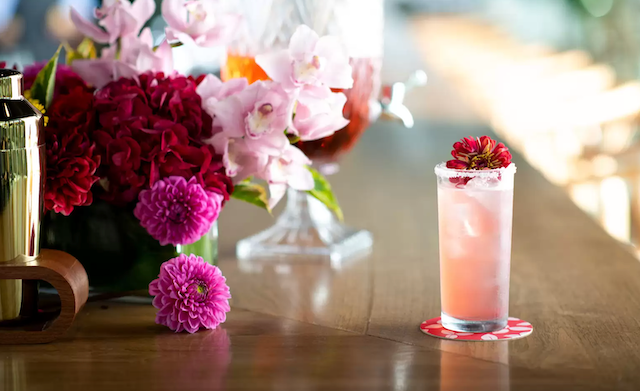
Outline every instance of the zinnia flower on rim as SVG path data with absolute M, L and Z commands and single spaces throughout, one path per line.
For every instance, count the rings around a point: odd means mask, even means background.
M 477 138 L 469 137 L 455 143 L 451 154 L 455 158 L 446 162 L 447 168 L 456 169 L 483 170 L 507 167 L 511 162 L 512 156 L 505 145 L 496 141 L 485 135 Z
M 191 244 L 197 241 L 208 232 L 217 218 L 222 206 L 223 196 L 217 193 L 205 191 L 194 176 L 188 182 L 182 177 L 172 176 L 156 182 L 151 189 L 142 191 L 139 195 L 139 201 L 134 210 L 135 217 L 139 219 L 143 227 L 162 245 L 182 245 Z
M 175 332 L 187 331 L 192 334 L 202 328 L 213 329 L 226 320 L 226 313 L 230 311 L 229 301 L 231 297 L 228 285 L 219 268 L 207 263 L 199 256 L 182 254 L 177 257 L 165 262 L 161 266 L 158 279 L 151 282 L 149 286 L 149 294 L 154 296 L 153 303 L 154 307 L 158 308 L 156 319 L 157 324 L 165 325 Z

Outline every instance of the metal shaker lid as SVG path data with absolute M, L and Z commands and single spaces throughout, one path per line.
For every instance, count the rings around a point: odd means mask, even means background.
M 21 73 L 17 71 L 9 69 L 0 69 L 0 151 L 14 150 L 19 149 L 37 147 L 44 144 L 44 132 L 43 115 L 27 100 L 23 97 L 23 77 Z
M 23 75 L 18 71 L 10 69 L 0 69 L 0 98 L 11 99 L 20 99 L 23 95 Z

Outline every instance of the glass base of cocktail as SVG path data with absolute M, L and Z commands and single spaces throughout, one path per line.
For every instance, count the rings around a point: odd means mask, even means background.
M 333 267 L 339 268 L 340 264 L 349 258 L 362 254 L 366 254 L 371 248 L 373 241 L 371 233 L 365 230 L 359 230 L 344 226 L 322 203 L 304 192 L 289 189 L 287 194 L 288 200 L 286 207 L 273 226 L 257 234 L 239 241 L 236 248 L 236 252 L 239 259 L 263 258 L 280 258 L 285 257 L 289 260 L 295 260 L 296 256 L 305 261 L 314 260 L 330 260 Z
M 507 326 L 508 320 L 504 318 L 489 320 L 474 320 L 460 319 L 449 316 L 445 313 L 441 311 L 441 319 L 443 327 L 449 330 L 460 332 L 482 333 L 495 331 L 504 329 Z

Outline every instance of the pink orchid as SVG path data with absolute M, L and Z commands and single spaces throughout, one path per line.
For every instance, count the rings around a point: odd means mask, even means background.
M 198 86 L 196 92 L 202 97 L 202 106 L 207 113 L 213 116 L 214 114 L 213 109 L 216 103 L 230 96 L 238 93 L 243 90 L 248 86 L 248 82 L 246 78 L 233 78 L 223 83 L 219 78 L 212 74 L 207 74 Z
M 281 156 L 273 156 L 270 158 L 266 168 L 257 178 L 266 180 L 269 184 L 269 190 L 270 194 L 269 205 L 271 209 L 277 204 L 284 195 L 288 186 L 296 190 L 305 191 L 313 189 L 314 185 L 314 181 L 312 175 L 306 166 L 312 163 L 305 154 L 295 146 L 289 145 L 283 150 Z
M 218 1 L 214 0 L 164 0 L 162 4 L 162 14 L 169 27 L 167 30 L 167 36 L 169 40 L 192 41 L 197 45 L 207 47 L 225 44 L 229 39 L 238 26 L 240 20 L 239 16 L 225 13 L 221 9 Z
M 312 85 L 322 85 L 332 88 L 350 89 L 353 85 L 352 69 L 349 63 L 349 59 L 345 48 L 337 37 L 327 36 L 321 37 L 306 25 L 302 25 L 297 28 L 290 41 L 288 49 L 273 52 L 256 56 L 256 62 L 267 74 L 273 80 L 283 84 L 284 89 L 292 89 Z
M 327 87 L 308 87 L 303 89 L 298 98 L 295 115 L 292 126 L 292 131 L 299 136 L 302 141 L 310 141 L 320 139 L 331 135 L 348 124 L 350 122 L 343 117 L 343 109 L 347 99 L 343 93 L 334 93 Z
M 138 34 L 144 25 L 151 17 L 155 11 L 155 4 L 154 0 L 136 0 L 132 3 L 128 0 L 104 0 L 102 7 L 95 10 L 95 15 L 98 20 L 98 25 L 102 26 L 103 29 L 97 26 L 80 15 L 75 9 L 71 8 L 70 15 L 73 22 L 78 30 L 85 35 L 97 42 L 102 43 L 113 43 L 119 38 Z
M 118 60 L 116 45 L 102 49 L 101 57 L 97 59 L 77 60 L 73 61 L 71 65 L 75 72 L 79 74 L 86 82 L 97 88 L 101 88 L 108 83 L 122 77 L 130 78 L 147 71 L 162 72 L 169 75 L 173 70 L 172 48 L 165 39 L 154 52 L 152 32 L 149 28 L 144 28 L 138 37 L 133 35 L 122 37 L 120 43 L 120 55 Z
M 230 96 L 214 104 L 211 110 L 215 116 L 214 126 L 220 126 L 228 138 L 244 138 L 247 148 L 257 153 L 279 156 L 290 142 L 284 132 L 290 125 L 293 111 L 293 99 L 278 83 L 257 81 L 238 93 Z
M 161 72 L 168 74 L 173 71 L 173 60 L 172 49 L 168 41 L 164 40 L 154 51 L 154 45 L 153 36 L 149 28 L 145 28 L 138 37 L 134 36 L 123 37 L 121 44 L 120 61 L 125 63 L 136 69 L 138 74 L 148 71 Z
M 237 183 L 264 170 L 269 160 L 269 156 L 252 150 L 247 147 L 246 139 L 240 138 L 228 138 L 225 133 L 218 133 L 212 139 L 208 141 L 214 148 L 216 152 L 223 155 L 223 163 L 226 170 L 226 174 L 234 179 L 234 183 Z

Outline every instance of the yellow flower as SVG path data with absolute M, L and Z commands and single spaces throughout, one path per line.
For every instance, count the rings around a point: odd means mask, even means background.
M 30 92 L 32 91 L 28 90 L 24 92 L 24 97 L 36 108 L 44 115 L 46 111 L 46 110 L 43 104 L 41 104 L 39 100 L 32 97 Z M 44 116 L 44 125 L 47 126 L 49 118 L 46 116 Z

